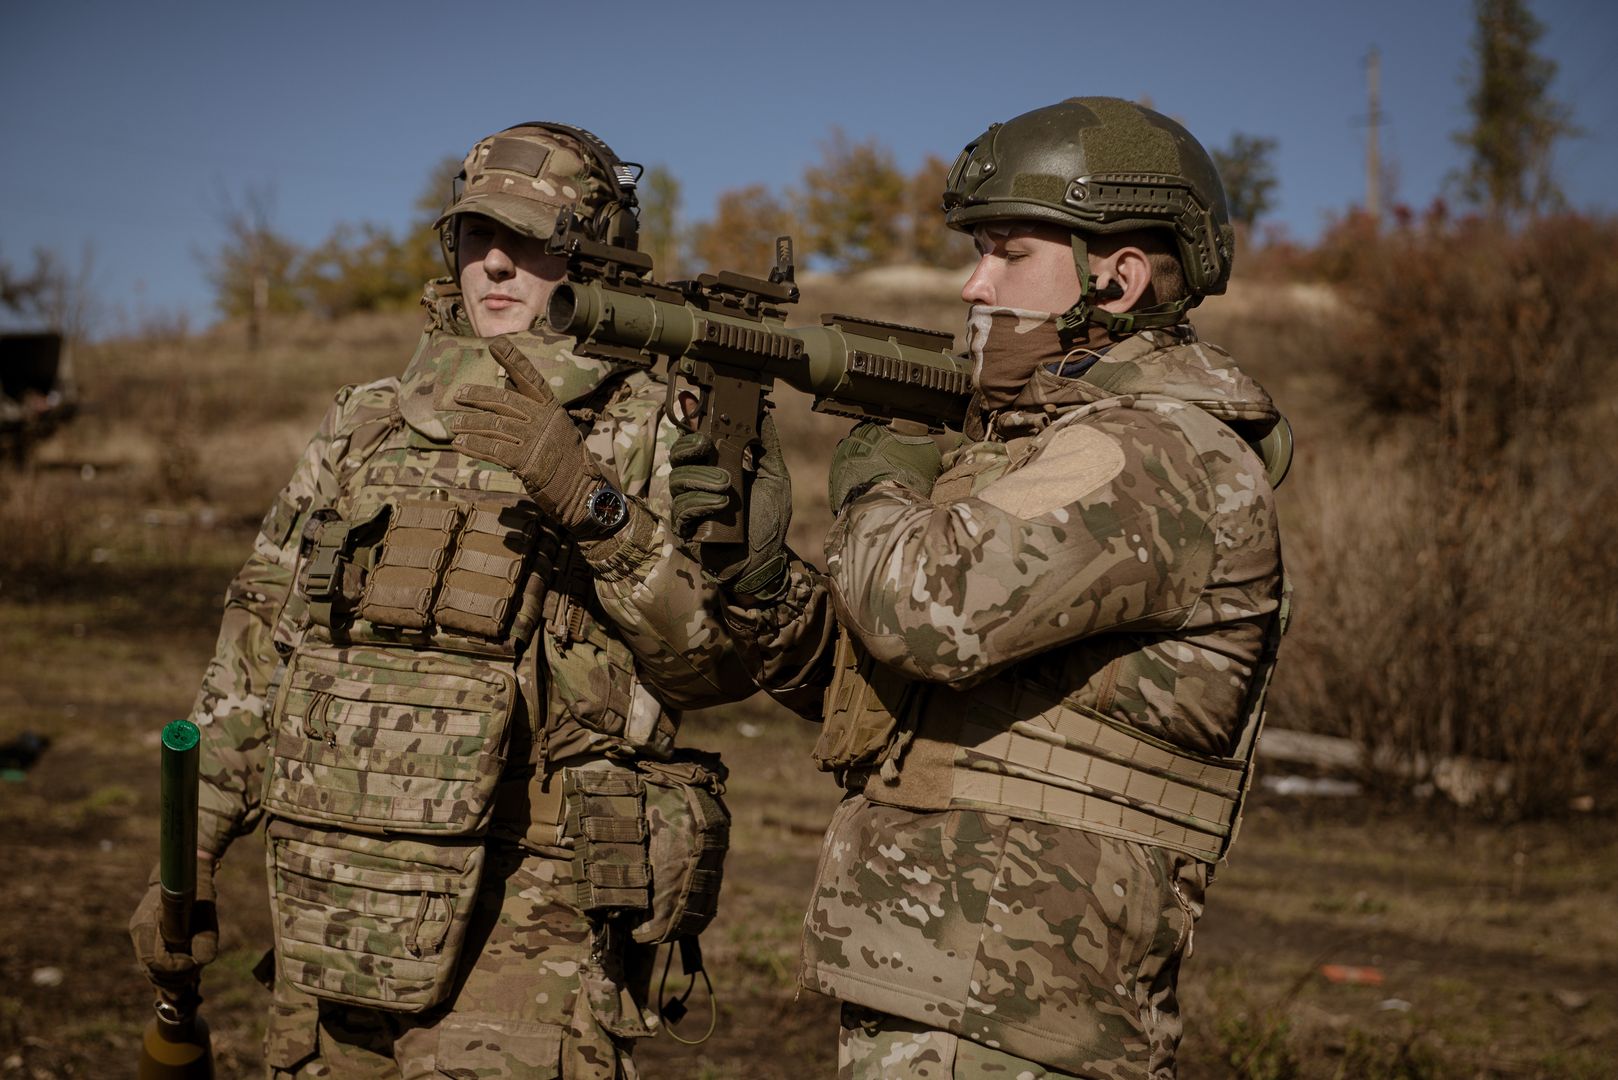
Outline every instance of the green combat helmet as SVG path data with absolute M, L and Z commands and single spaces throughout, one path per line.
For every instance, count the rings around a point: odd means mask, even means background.
M 563 220 L 592 240 L 634 250 L 638 241 L 638 203 L 635 187 L 643 168 L 639 164 L 621 161 L 604 141 L 584 129 L 539 120 L 514 126 L 478 141 L 467 155 L 453 186 L 450 202 L 435 223 L 450 276 L 458 274 L 455 252 L 455 217 L 462 213 L 482 214 L 522 234 L 539 239 L 551 238 Z
M 1118 334 L 1170 324 L 1206 296 L 1225 292 L 1235 246 L 1223 186 L 1208 152 L 1181 124 L 1151 109 L 1114 97 L 1081 97 L 1038 109 L 993 126 L 965 147 L 951 169 L 943 199 L 947 225 L 963 232 L 994 221 L 1041 221 L 1069 228 L 1082 291 L 1077 303 L 1058 319 L 1063 332 L 1077 335 L 1087 323 L 1097 323 Z M 1095 309 L 1095 280 L 1089 269 L 1085 235 L 1163 229 L 1173 234 L 1190 296 L 1140 312 L 1115 314 Z

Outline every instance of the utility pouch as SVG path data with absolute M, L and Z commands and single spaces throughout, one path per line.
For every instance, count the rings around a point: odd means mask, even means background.
M 648 916 L 632 930 L 634 940 L 643 944 L 656 944 L 699 935 L 716 915 L 724 862 L 729 842 L 730 814 L 722 798 L 727 771 L 717 754 L 681 749 L 667 762 L 644 760 L 636 762 L 643 775 L 651 882 Z
M 385 839 L 271 818 L 267 833 L 267 857 L 272 888 L 276 954 L 281 978 L 298 989 L 324 999 L 405 1013 L 418 1013 L 446 1000 L 454 984 L 457 964 L 475 902 L 486 850 L 481 838 Z
M 306 646 L 289 660 L 275 703 L 273 751 L 262 805 L 270 816 L 268 854 L 277 940 L 283 975 L 299 988 L 322 998 L 409 1013 L 430 1007 L 448 996 L 483 865 L 484 842 L 517 694 L 510 667 L 483 659 L 371 647 Z
M 413 499 L 399 503 L 383 538 L 380 556 L 369 575 L 357 615 L 371 622 L 413 630 L 428 629 L 435 599 L 463 516 L 463 507 L 441 499 Z
M 875 661 L 846 630 L 839 629 L 834 658 L 834 673 L 827 695 L 826 717 L 812 756 L 822 771 L 874 766 L 891 758 L 902 746 L 901 722 L 911 724 L 911 707 L 918 685 Z
M 597 918 L 646 910 L 650 901 L 650 875 L 645 817 L 646 786 L 641 775 L 632 768 L 612 762 L 598 762 L 586 767 L 564 769 L 562 774 L 565 811 L 563 834 L 573 842 L 577 907 Z
M 305 645 L 289 661 L 275 708 L 273 756 L 266 782 L 264 809 L 279 817 L 316 826 L 336 826 L 357 832 L 465 835 L 480 835 L 487 826 L 495 787 L 505 763 L 506 735 L 517 698 L 515 675 L 507 665 L 476 658 L 386 648 Z

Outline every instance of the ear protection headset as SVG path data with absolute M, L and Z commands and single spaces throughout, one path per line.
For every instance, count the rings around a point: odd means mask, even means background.
M 505 129 L 534 128 L 569 137 L 590 152 L 603 174 L 610 178 L 616 193 L 615 197 L 593 211 L 588 220 L 572 215 L 572 226 L 592 240 L 636 251 L 638 246 L 639 210 L 636 186 L 644 170 L 640 163 L 622 161 L 604 141 L 586 129 L 549 121 L 531 121 Z M 439 239 L 446 265 L 453 276 L 457 271 L 455 253 L 455 220 L 451 217 L 439 227 Z M 459 200 L 467 175 L 463 166 L 452 182 L 451 207 Z

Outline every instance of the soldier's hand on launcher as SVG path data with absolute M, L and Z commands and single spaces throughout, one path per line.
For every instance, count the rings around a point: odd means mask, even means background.
M 785 582 L 788 562 L 785 543 L 791 516 L 791 484 L 773 418 L 766 413 L 760 426 L 760 447 L 747 488 L 746 543 L 698 543 L 699 557 L 707 574 L 727 589 L 751 597 L 773 597 Z M 672 504 L 672 524 L 677 535 L 689 542 L 704 522 L 724 515 L 730 508 L 737 486 L 726 470 L 714 464 L 713 443 L 697 431 L 680 436 L 671 449 L 670 489 Z
M 899 425 L 890 426 L 867 421 L 856 425 L 835 449 L 828 475 L 828 492 L 831 511 L 839 514 L 850 497 L 861 493 L 877 482 L 893 480 L 924 496 L 929 495 L 942 467 L 942 456 L 931 435 L 894 429 Z

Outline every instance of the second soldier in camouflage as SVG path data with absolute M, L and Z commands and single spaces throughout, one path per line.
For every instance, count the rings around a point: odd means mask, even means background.
M 848 790 L 827 832 L 804 936 L 800 983 L 843 1001 L 840 1077 L 1076 1077 L 1132 1080 L 1173 1076 L 1181 1026 L 1175 986 L 1213 868 L 1224 856 L 1237 826 L 1285 609 L 1274 490 L 1286 466 L 1285 424 L 1268 395 L 1221 350 L 1198 340 L 1184 313 L 1202 297 L 1225 290 L 1233 243 L 1220 182 L 1204 148 L 1172 119 L 1119 99 L 1081 97 L 991 126 L 957 160 L 944 197 L 948 225 L 972 233 L 981 258 L 964 289 L 977 391 L 962 442 L 941 457 L 929 439 L 862 424 L 839 446 L 830 469 L 834 513 L 824 578 L 794 560 L 784 581 L 735 601 L 728 614 L 764 685 L 800 706 L 812 686 L 825 685 L 818 759 Z M 677 507 L 686 486 L 678 468 L 672 482 Z

